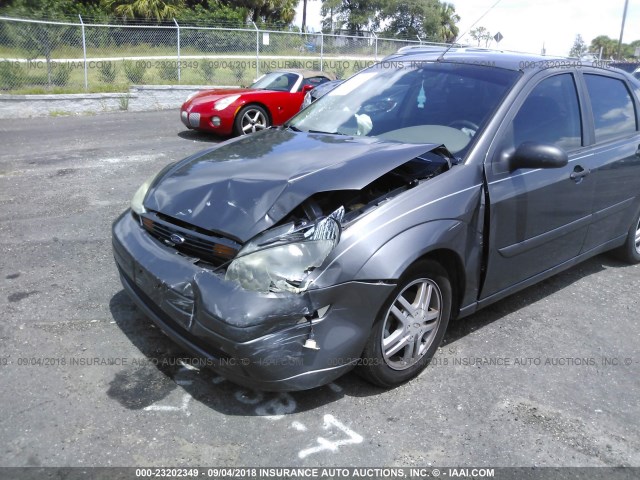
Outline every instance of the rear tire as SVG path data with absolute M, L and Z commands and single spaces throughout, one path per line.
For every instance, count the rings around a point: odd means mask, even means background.
M 361 359 L 357 372 L 371 383 L 387 388 L 396 386 L 413 378 L 426 368 L 442 341 L 451 315 L 452 299 L 452 287 L 446 270 L 438 263 L 432 260 L 421 260 L 412 265 L 400 278 L 397 286 L 379 312 Z
M 640 210 L 638 210 L 631 225 L 624 245 L 615 250 L 615 252 L 620 259 L 628 263 L 633 264 L 640 263 Z

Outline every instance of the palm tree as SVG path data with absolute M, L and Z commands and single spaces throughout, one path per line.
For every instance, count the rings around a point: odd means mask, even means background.
M 460 21 L 460 16 L 456 14 L 454 5 L 446 2 L 441 2 L 439 5 L 439 12 L 440 20 L 439 35 L 442 40 L 447 43 L 454 42 L 459 32 L 459 28 L 457 27 L 456 23 Z
M 115 14 L 127 18 L 143 18 L 148 20 L 153 19 L 159 21 L 173 18 L 179 15 L 185 6 L 185 0 L 104 0 L 104 4 L 107 8 L 112 10 Z
M 601 35 L 594 38 L 591 42 L 589 49 L 591 53 L 598 55 L 602 48 L 602 59 L 605 60 L 612 58 L 615 55 L 617 47 L 617 42 L 605 35 Z

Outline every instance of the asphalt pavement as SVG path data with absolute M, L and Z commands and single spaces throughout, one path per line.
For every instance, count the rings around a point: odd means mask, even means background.
M 161 167 L 220 141 L 208 135 L 185 131 L 175 111 L 0 120 L 0 405 L 0 466 L 486 466 L 640 466 L 640 266 L 628 266 L 604 254 L 453 324 L 432 365 L 417 379 L 393 390 L 379 390 L 351 373 L 322 388 L 298 393 L 262 393 L 236 386 L 210 370 L 194 369 L 185 355 L 137 309 L 121 288 L 111 252 L 110 223 L 125 209 L 138 186 Z

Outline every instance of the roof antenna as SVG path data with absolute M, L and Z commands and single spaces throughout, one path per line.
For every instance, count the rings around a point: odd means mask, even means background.
M 494 8 L 503 0 L 497 0 L 494 4 L 485 11 L 462 35 L 456 38 L 442 54 L 438 57 L 437 61 L 443 61 L 445 56 L 451 49 L 455 45 L 483 18 Z

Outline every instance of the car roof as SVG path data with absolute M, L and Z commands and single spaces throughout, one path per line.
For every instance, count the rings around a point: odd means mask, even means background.
M 619 70 L 611 67 L 605 68 L 592 62 L 582 62 L 578 59 L 558 56 L 552 56 L 487 49 L 478 47 L 453 47 L 449 50 L 441 46 L 416 46 L 402 48 L 396 53 L 386 57 L 383 62 L 401 61 L 418 62 L 432 62 L 437 61 L 451 63 L 463 63 L 490 66 L 517 71 L 532 71 L 546 68 L 559 67 L 569 68 L 574 66 L 599 68 L 605 70 Z

